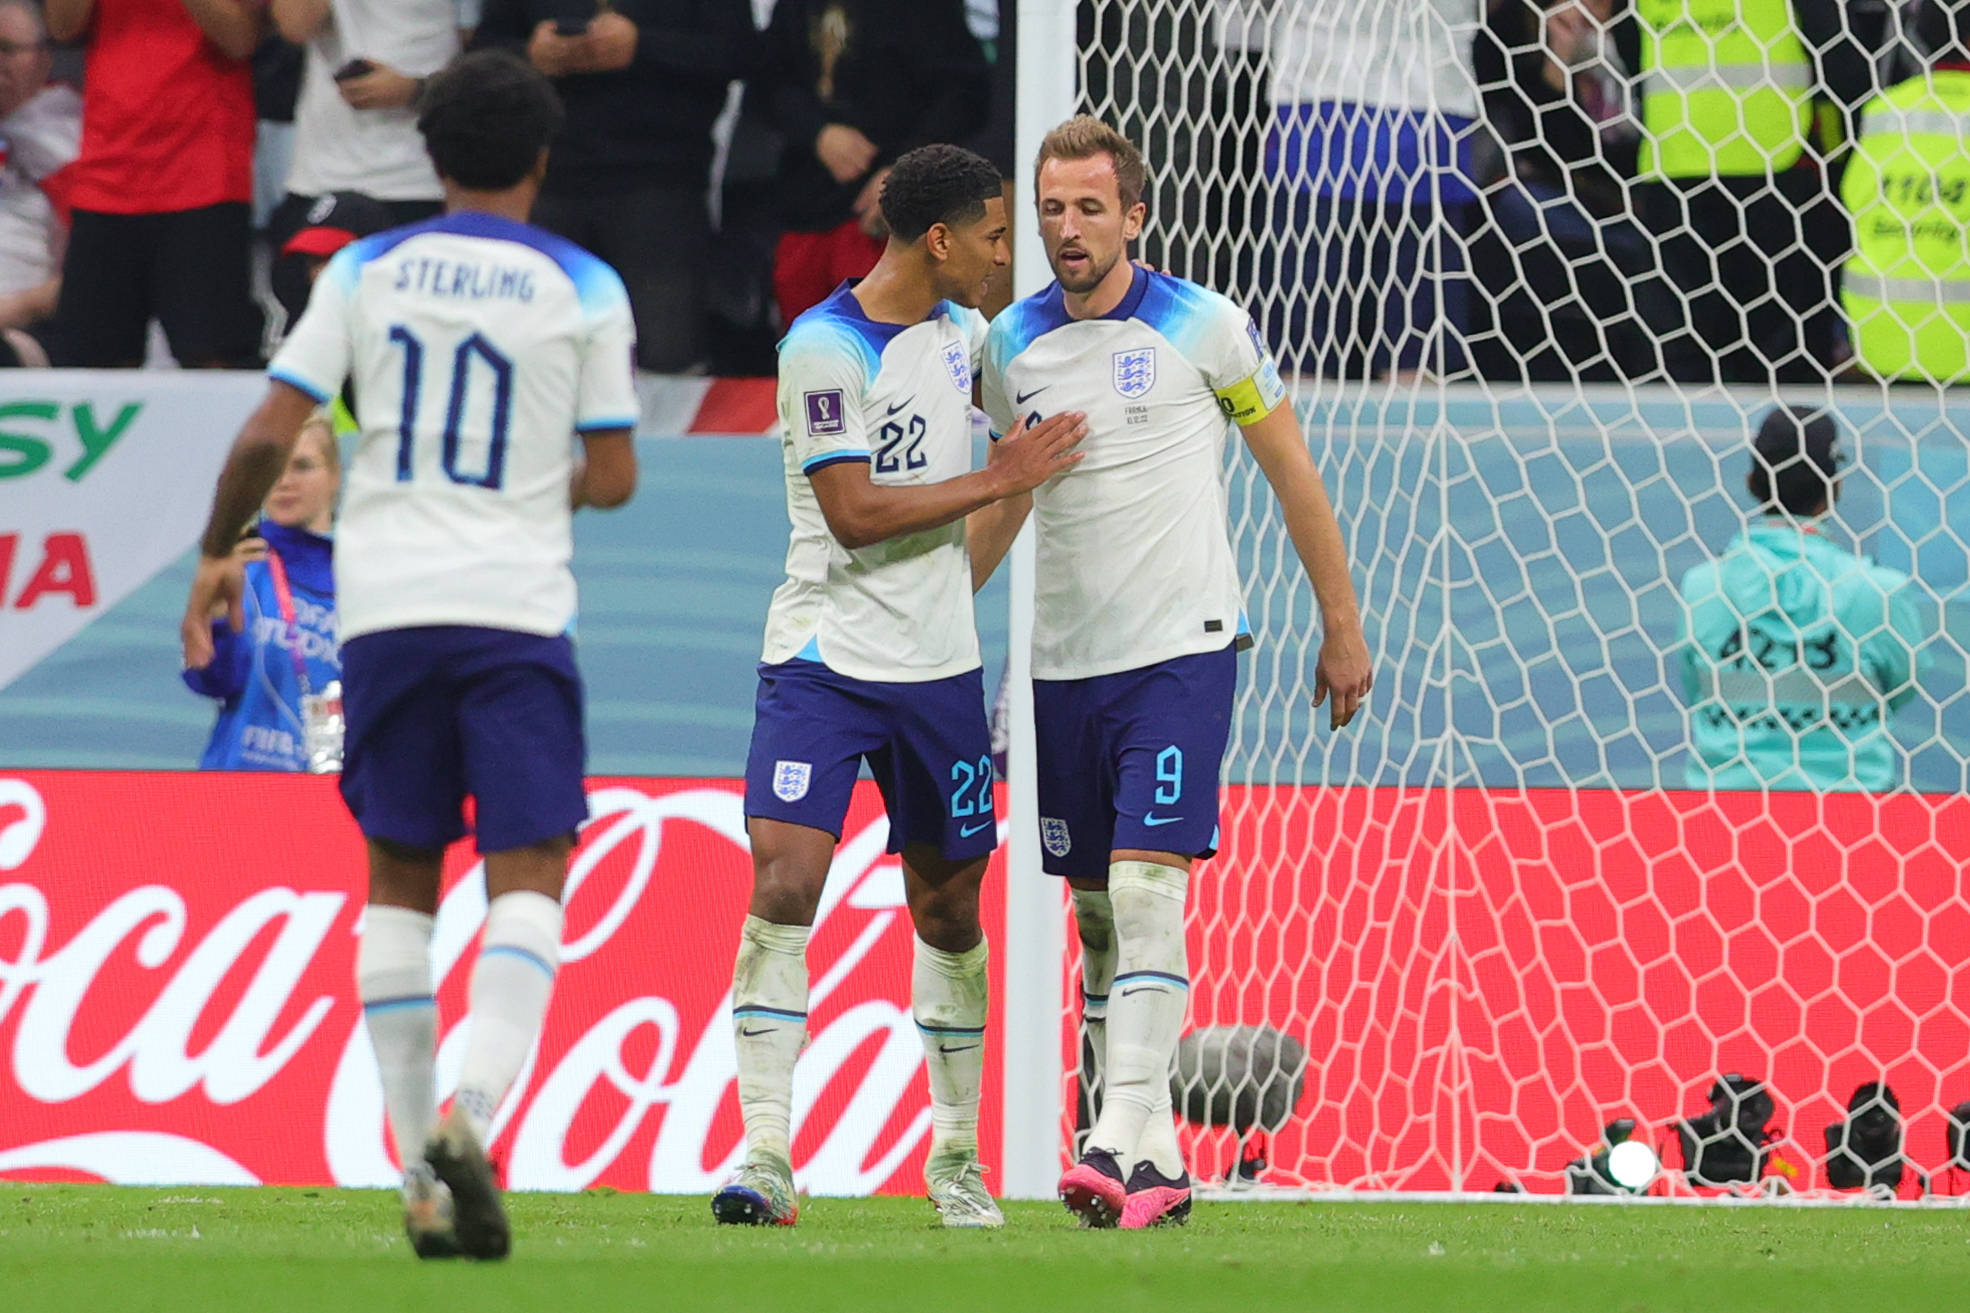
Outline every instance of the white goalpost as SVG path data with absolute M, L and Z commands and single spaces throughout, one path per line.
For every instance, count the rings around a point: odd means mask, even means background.
M 1953 1196 L 1970 1163 L 1950 1160 L 1952 1110 L 1970 1097 L 1970 918 L 1961 878 L 1970 853 L 1970 520 L 1970 403 L 1936 383 L 1869 381 L 1844 352 L 1852 333 L 1831 274 L 1851 253 L 1852 222 L 1832 185 L 1847 147 L 1832 142 L 1811 186 L 1777 162 L 1760 177 L 1653 177 L 1629 7 L 1590 0 L 1020 0 L 1014 279 L 1022 296 L 1050 279 L 1033 226 L 1029 166 L 1044 131 L 1085 108 L 1143 145 L 1152 173 L 1145 258 L 1244 303 L 1294 379 L 1293 400 L 1349 538 L 1378 680 L 1361 725 L 1333 735 L 1309 704 L 1319 619 L 1269 488 L 1235 441 L 1228 465 L 1232 526 L 1256 648 L 1243 658 L 1216 858 L 1200 867 L 1190 913 L 1192 1008 L 1174 1088 L 1193 1174 L 1257 1193 L 1398 1198 L 1504 1192 L 1620 1198 L 1595 1154 L 1624 1134 L 1649 1143 L 1668 1167 L 1654 1197 L 1850 1198 L 1848 1121 L 1878 1110 L 1899 1136 L 1900 1198 Z M 1837 504 L 1821 524 L 1789 526 L 1877 569 L 1908 610 L 1841 622 L 1861 682 L 1906 656 L 1904 684 L 1851 702 L 1798 651 L 1764 653 L 1749 615 L 1737 647 L 1686 648 L 1693 610 L 1681 582 L 1750 531 L 1752 435 L 1774 405 L 1833 420 L 1843 461 Z M 1078 1129 L 1076 965 L 1063 894 L 1040 870 L 1031 781 L 1033 723 L 1025 680 L 1033 565 L 1029 531 L 1013 551 L 1004 1191 L 1048 1197 Z M 1807 680 L 1825 718 L 1885 746 L 1881 772 L 1833 783 L 1775 770 L 1762 784 L 1700 769 L 1692 734 L 1758 722 L 1748 695 L 1719 693 L 1713 668 L 1769 697 Z M 1710 275 L 1689 273 L 1718 230 L 1703 206 L 1729 199 L 1757 239 L 1708 251 Z M 1651 74 L 1702 89 L 1765 83 L 1716 64 Z M 1797 81 L 1776 37 L 1761 53 L 1772 89 Z M 1566 113 L 1586 115 L 1592 158 L 1571 158 Z

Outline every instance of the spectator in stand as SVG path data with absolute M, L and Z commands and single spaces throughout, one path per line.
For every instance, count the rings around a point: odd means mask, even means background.
M 778 186 L 784 232 L 776 249 L 774 283 L 783 325 L 828 296 L 844 279 L 861 277 L 872 269 L 887 239 L 878 201 L 891 163 L 907 151 L 932 142 L 962 142 L 980 129 L 989 115 L 991 72 L 981 47 L 967 26 L 964 0 L 778 0 L 766 36 L 763 69 L 747 94 L 760 99 L 783 139 Z
M 298 264 L 311 288 L 333 255 L 352 242 L 397 226 L 388 204 L 356 192 L 338 192 L 317 199 L 306 215 L 307 226 L 294 233 L 279 250 L 277 254 Z M 358 429 L 349 399 L 354 393 L 346 381 L 342 392 L 328 405 L 334 433 L 338 439 L 355 435 Z
M 1668 330 L 1652 249 L 1629 215 L 1628 187 L 1635 171 L 1640 132 L 1628 91 L 1635 53 L 1621 48 L 1635 38 L 1632 21 L 1616 21 L 1614 0 L 1504 0 L 1491 10 L 1473 56 L 1488 126 L 1502 152 L 1500 175 L 1486 190 L 1484 204 L 1496 234 L 1508 248 L 1495 259 L 1474 259 L 1475 278 L 1498 308 L 1500 337 L 1508 355 L 1502 371 L 1486 366 L 1487 374 L 1606 379 L 1633 378 L 1660 371 L 1657 335 Z
M 244 563 L 244 628 L 236 633 L 224 613 L 211 621 L 215 657 L 206 667 L 182 671 L 184 682 L 195 693 L 221 700 L 221 709 L 199 768 L 210 770 L 304 771 L 310 769 L 303 698 L 336 695 L 341 673 L 332 561 L 332 519 L 341 476 L 338 454 L 326 412 L 319 412 L 302 430 L 282 476 L 269 495 L 254 531 L 234 552 Z
M 638 367 L 663 374 L 686 372 L 699 364 L 710 229 L 707 203 L 713 154 L 712 127 L 725 105 L 729 84 L 750 67 L 755 39 L 750 0 L 484 0 L 474 45 L 510 45 L 552 79 L 566 108 L 565 125 L 551 152 L 548 171 L 532 221 L 583 246 L 615 267 L 625 282 L 637 328 Z
M 47 357 L 39 342 L 24 331 L 49 319 L 59 296 L 62 252 L 66 241 L 64 171 L 78 154 L 81 132 L 81 99 L 73 89 L 49 82 L 53 55 L 39 4 L 32 0 L 0 0 L 0 364 L 47 364 Z
M 1691 709 L 1691 749 L 1686 766 L 1686 784 L 1698 789 L 1843 790 L 1888 791 L 1906 780 L 1906 755 L 1887 732 L 1888 718 L 1916 695 L 1925 637 L 1908 575 L 1872 563 L 1830 541 L 1822 526 L 1837 500 L 1843 459 L 1835 420 L 1823 411 L 1781 406 L 1767 412 L 1756 435 L 1747 486 L 1759 516 L 1719 559 L 1693 568 L 1682 579 L 1683 637 L 1679 655 L 1684 690 Z
M 1471 149 L 1478 97 L 1470 61 L 1481 14 L 1480 0 L 1425 0 L 1419 5 L 1390 5 L 1378 0 L 1338 0 L 1322 5 L 1281 5 L 1273 19 L 1269 89 L 1276 115 L 1265 158 L 1275 195 L 1274 222 L 1260 269 L 1271 339 L 1284 366 L 1339 377 L 1458 373 L 1464 369 L 1468 300 L 1463 248 L 1473 199 Z
M 270 0 L 273 21 L 285 39 L 304 46 L 305 59 L 295 119 L 293 160 L 286 184 L 287 195 L 268 222 L 269 243 L 277 250 L 309 222 L 313 207 L 332 192 L 358 192 L 385 203 L 395 226 L 434 216 L 443 210 L 443 191 L 416 128 L 415 101 L 424 78 L 446 65 L 461 49 L 455 0 Z M 291 325 L 307 301 L 308 279 L 297 261 L 282 258 L 273 266 L 272 285 Z
M 143 364 L 150 320 L 160 321 L 175 360 L 185 367 L 255 367 L 259 362 L 262 316 L 250 288 L 250 228 L 255 112 L 250 60 L 264 28 L 259 0 L 46 0 L 47 29 L 57 41 L 87 40 L 82 142 L 67 188 L 72 217 L 60 296 L 51 332 L 56 363 L 84 367 L 133 367 Z
M 1880 378 L 1951 383 L 1970 378 L 1970 0 L 1928 0 L 1917 19 L 1917 35 L 1931 54 L 1930 67 L 1868 103 L 1862 111 L 1862 134 L 1843 181 L 1843 199 L 1854 220 L 1854 249 L 1845 269 L 1843 294 L 1859 365 Z
M 1832 271 L 1839 258 L 1820 249 L 1824 215 L 1832 208 L 1819 152 L 1811 146 L 1817 96 L 1845 117 L 1872 93 L 1872 61 L 1847 0 L 1639 0 L 1641 119 L 1639 213 L 1657 244 L 1663 273 L 1682 301 L 1664 358 L 1672 378 L 1692 382 L 1818 381 L 1834 365 Z M 1820 339 L 1809 348 L 1808 326 L 1823 326 Z

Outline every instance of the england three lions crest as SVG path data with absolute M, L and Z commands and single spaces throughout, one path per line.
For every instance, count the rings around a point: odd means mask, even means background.
M 1064 819 L 1049 817 L 1041 817 L 1041 834 L 1043 845 L 1048 853 L 1057 858 L 1065 857 L 1071 850 L 1071 835 L 1067 824 Z
M 811 777 L 811 763 L 801 761 L 779 760 L 775 765 L 772 787 L 774 795 L 782 801 L 790 803 L 803 799 L 808 794 Z
M 1133 399 L 1145 394 L 1153 387 L 1156 377 L 1155 347 L 1148 347 L 1134 350 L 1113 353 L 1113 382 L 1116 391 L 1124 398 Z
M 959 392 L 969 398 L 973 382 L 967 345 L 961 342 L 952 342 L 944 347 L 943 358 L 952 381 Z

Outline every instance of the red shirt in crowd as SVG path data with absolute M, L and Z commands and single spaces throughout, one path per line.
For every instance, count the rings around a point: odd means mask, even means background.
M 81 155 L 72 166 L 68 202 L 77 209 L 112 214 L 162 213 L 251 200 L 255 119 L 253 89 L 249 63 L 228 57 L 208 40 L 180 0 L 95 0 L 87 47 Z

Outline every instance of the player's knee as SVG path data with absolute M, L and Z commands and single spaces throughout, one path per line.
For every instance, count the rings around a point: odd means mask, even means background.
M 826 875 L 825 867 L 817 873 L 808 869 L 808 864 L 789 854 L 762 855 L 756 850 L 753 893 L 749 910 L 752 915 L 778 925 L 811 925 L 817 913 L 820 896 Z
M 979 893 L 985 863 L 980 862 L 960 869 L 933 883 L 920 878 L 909 880 L 907 891 L 910 911 L 919 935 L 928 945 L 948 952 L 967 952 L 978 943 L 982 935 L 979 917 Z

